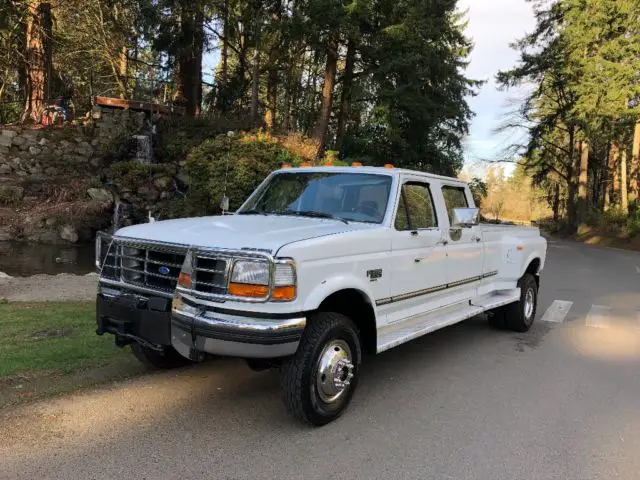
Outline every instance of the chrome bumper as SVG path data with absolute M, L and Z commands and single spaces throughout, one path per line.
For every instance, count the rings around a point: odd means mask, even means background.
M 245 358 L 275 358 L 293 355 L 296 351 L 306 324 L 306 318 L 301 315 L 288 316 L 284 318 L 273 316 L 258 317 L 254 314 L 241 312 L 236 313 L 222 312 L 212 307 L 202 304 L 198 300 L 185 295 L 176 294 L 173 303 L 171 319 L 171 343 L 180 354 L 188 358 L 195 359 L 202 353 L 225 356 L 233 356 Z

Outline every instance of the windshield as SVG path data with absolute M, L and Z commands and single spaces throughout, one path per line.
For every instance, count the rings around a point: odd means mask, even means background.
M 333 218 L 338 220 L 374 223 L 382 223 L 385 214 L 392 182 L 392 178 L 386 175 L 346 173 L 304 172 L 302 173 L 279 173 L 274 176 L 253 195 L 244 207 L 236 213 L 243 214 L 295 215 L 326 218 Z

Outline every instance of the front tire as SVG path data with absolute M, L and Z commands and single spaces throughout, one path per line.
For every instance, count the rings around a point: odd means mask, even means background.
M 521 289 L 521 295 L 520 300 L 511 304 L 496 309 L 490 317 L 490 321 L 493 327 L 507 329 L 517 332 L 525 332 L 530 329 L 534 321 L 537 309 L 538 291 L 538 285 L 533 275 L 526 273 L 518 282 L 517 286 Z
M 281 386 L 285 405 L 294 417 L 305 423 L 316 426 L 322 426 L 338 418 L 347 408 L 356 389 L 362 354 L 358 330 L 349 318 L 338 313 L 320 312 L 310 318 L 296 353 L 284 361 L 280 368 Z
M 167 370 L 182 367 L 193 364 L 194 362 L 182 356 L 171 346 L 165 346 L 163 353 L 137 343 L 132 343 L 131 349 L 135 357 L 142 363 L 148 367 L 155 370 Z

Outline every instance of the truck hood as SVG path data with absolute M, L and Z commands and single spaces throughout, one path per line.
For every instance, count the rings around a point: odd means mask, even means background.
M 287 244 L 313 238 L 345 232 L 375 228 L 380 225 L 352 222 L 346 224 L 338 220 L 288 216 L 262 215 L 227 215 L 223 216 L 198 217 L 160 221 L 124 227 L 116 232 L 115 237 L 122 237 L 187 245 L 236 249 L 260 249 L 275 254 L 279 248 Z

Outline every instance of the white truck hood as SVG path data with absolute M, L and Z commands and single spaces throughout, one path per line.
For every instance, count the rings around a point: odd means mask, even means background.
M 160 221 L 135 225 L 122 228 L 116 232 L 115 237 L 122 237 L 187 245 L 236 249 L 261 249 L 275 254 L 280 247 L 290 243 L 313 238 L 345 232 L 379 227 L 379 225 L 354 222 L 347 224 L 339 220 L 289 216 L 261 215 L 226 215 L 222 216 L 199 217 Z

